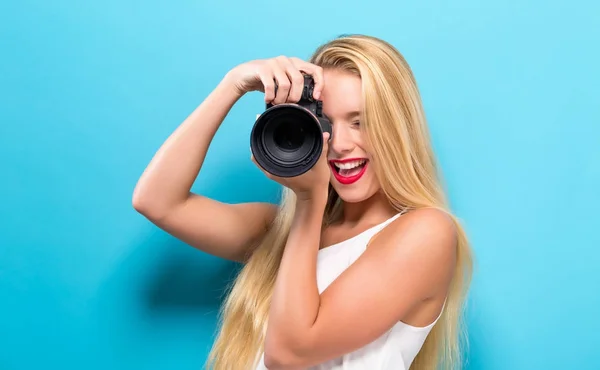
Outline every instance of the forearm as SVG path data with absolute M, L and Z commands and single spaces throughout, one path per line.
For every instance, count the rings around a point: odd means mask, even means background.
M 295 346 L 305 338 L 316 319 L 319 308 L 320 298 L 317 285 L 316 270 L 317 258 L 320 242 L 321 230 L 325 201 L 308 200 L 304 201 L 299 199 L 283 255 L 273 294 L 270 311 L 266 346 L 273 345 Z
M 186 199 L 193 184 L 202 166 L 210 144 L 220 125 L 234 104 L 240 97 L 228 80 L 224 79 L 210 94 L 179 126 L 166 140 L 154 156 L 137 183 L 134 193 L 134 201 L 140 208 L 151 209 L 153 213 L 166 209 Z

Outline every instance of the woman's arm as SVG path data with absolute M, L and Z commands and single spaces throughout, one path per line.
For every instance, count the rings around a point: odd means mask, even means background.
M 181 240 L 207 253 L 227 259 L 244 262 L 250 254 L 249 247 L 264 234 L 268 225 L 275 215 L 276 206 L 266 203 L 255 202 L 238 204 L 223 203 L 198 194 L 194 194 L 190 190 L 203 165 L 209 146 L 222 122 L 232 107 L 243 94 L 235 87 L 240 79 L 233 71 L 229 73 L 201 104 L 189 115 L 161 146 L 139 179 L 134 191 L 132 202 L 135 209 L 159 227 Z
M 398 218 L 380 232 L 364 253 L 319 296 L 316 275 L 316 265 L 320 236 L 320 228 L 324 207 L 324 202 L 298 203 L 297 211 L 284 253 L 273 296 L 265 345 L 265 364 L 271 369 L 292 369 L 309 367 L 343 355 L 366 345 L 381 336 L 397 322 L 403 319 L 424 300 L 445 295 L 454 271 L 456 246 L 456 236 L 453 222 L 445 213 L 434 209 L 415 210 Z
M 317 256 L 319 248 L 322 222 L 326 201 L 326 197 L 322 199 L 298 200 L 294 217 L 281 262 L 274 289 L 271 305 L 265 344 L 265 363 L 275 369 L 281 355 L 280 349 L 286 348 L 290 349 L 302 347 L 308 333 L 316 320 L 320 304 L 320 298 L 316 278 L 316 268 Z

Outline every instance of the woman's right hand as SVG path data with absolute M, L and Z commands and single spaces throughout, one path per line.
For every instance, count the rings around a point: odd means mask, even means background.
M 304 78 L 302 72 L 313 77 L 315 84 L 313 94 L 314 99 L 319 99 L 323 88 L 323 68 L 295 57 L 280 56 L 275 58 L 251 61 L 238 65 L 226 75 L 240 96 L 251 91 L 260 91 L 265 93 L 264 99 L 266 103 L 279 104 L 288 102 L 296 103 L 300 100 L 304 84 Z M 275 82 L 277 85 L 277 90 L 275 93 Z

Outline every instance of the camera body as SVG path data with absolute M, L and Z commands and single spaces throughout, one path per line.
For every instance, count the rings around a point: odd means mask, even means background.
M 305 74 L 302 94 L 298 103 L 287 103 L 275 105 L 268 103 L 265 110 L 256 120 L 251 132 L 250 145 L 252 153 L 257 163 L 268 172 L 279 177 L 293 177 L 301 175 L 311 169 L 317 162 L 321 154 L 323 146 L 323 133 L 328 131 L 331 136 L 332 130 L 330 121 L 322 115 L 322 101 L 313 98 L 314 80 L 310 75 Z

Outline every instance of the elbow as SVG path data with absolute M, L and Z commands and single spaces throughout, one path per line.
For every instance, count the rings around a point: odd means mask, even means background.
M 264 365 L 267 369 L 272 370 L 289 370 L 298 369 L 298 367 L 294 366 L 291 362 L 287 357 L 283 356 L 279 353 L 274 353 L 271 351 L 265 352 L 264 359 Z
M 146 194 L 144 194 L 137 189 L 133 193 L 131 202 L 133 209 L 145 217 L 151 220 L 159 219 L 161 217 L 161 213 L 159 207 L 153 202 L 151 197 Z
M 264 356 L 264 367 L 270 370 L 273 370 L 280 369 L 282 365 L 278 358 L 274 357 L 272 353 L 273 352 L 269 352 L 265 351 Z
M 147 202 L 146 197 L 143 196 L 137 188 L 136 188 L 133 193 L 132 200 L 132 207 L 138 212 L 142 214 L 143 214 L 147 213 L 148 209 L 149 208 Z
M 272 370 L 298 370 L 306 368 L 306 364 L 302 360 L 294 351 L 285 348 L 280 345 L 275 346 L 271 345 L 269 346 L 265 346 L 264 359 L 264 364 L 267 369 Z

